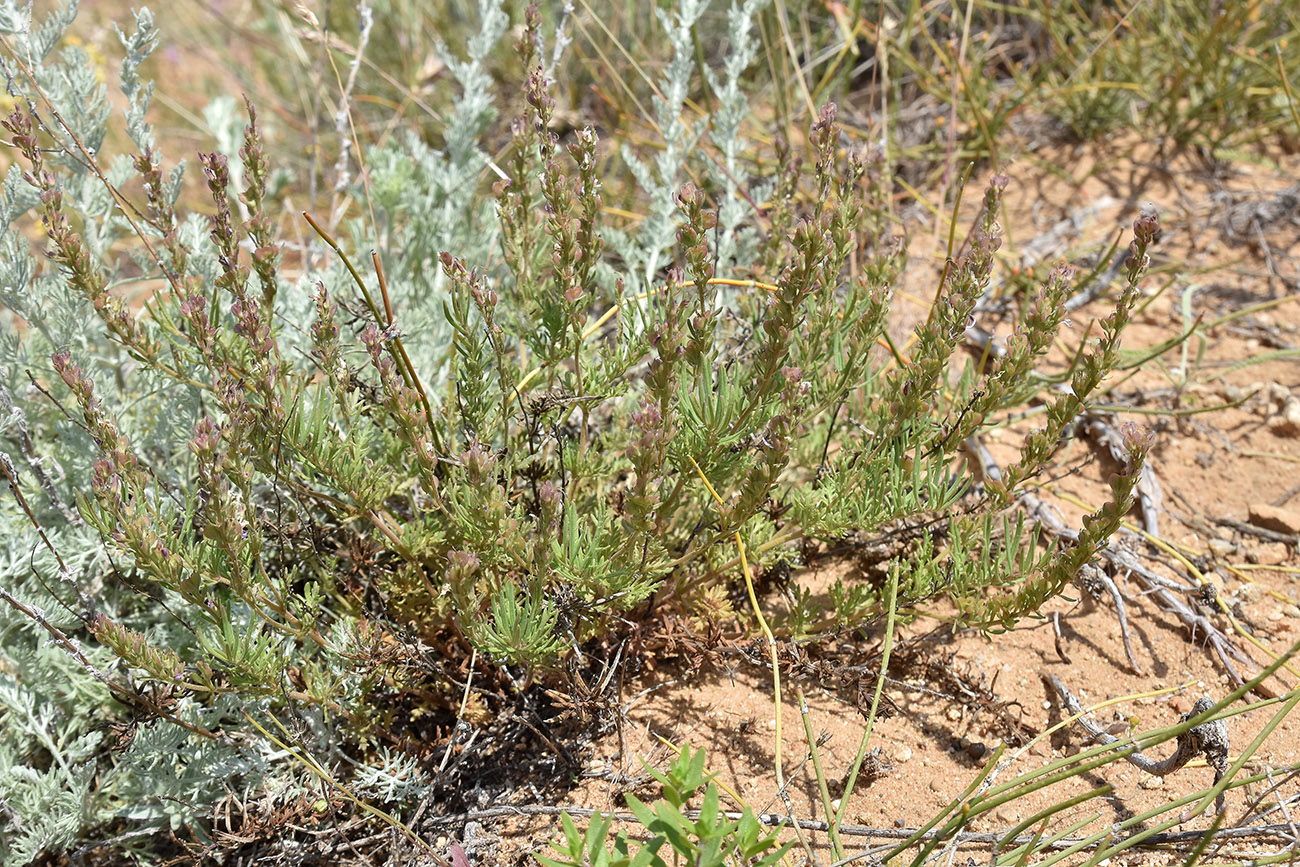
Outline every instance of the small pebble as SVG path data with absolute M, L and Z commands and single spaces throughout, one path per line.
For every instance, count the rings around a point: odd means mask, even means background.
M 1164 784 L 1164 778 L 1157 776 L 1150 776 L 1141 781 L 1140 786 L 1145 789 L 1152 790 L 1162 788 Z
M 1212 553 L 1217 557 L 1222 559 L 1231 555 L 1235 550 L 1236 546 L 1230 541 L 1217 538 L 1213 538 L 1208 541 L 1208 545 Z M 1245 585 L 1249 587 L 1254 585 Z
M 1300 534 L 1300 510 L 1292 508 L 1278 507 L 1267 504 L 1262 503 L 1248 505 L 1248 520 L 1253 525 L 1277 532 L 1290 535 Z
M 911 747 L 903 746 L 894 754 L 894 761 L 899 764 L 904 763 L 911 759 L 913 755 Z
M 1300 434 L 1300 402 L 1293 401 L 1288 403 L 1282 412 L 1269 420 L 1268 424 L 1270 432 L 1280 437 L 1292 438 Z

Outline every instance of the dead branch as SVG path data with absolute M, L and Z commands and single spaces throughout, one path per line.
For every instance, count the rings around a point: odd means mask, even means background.
M 1221 720 L 1211 720 L 1194 727 L 1178 736 L 1175 752 L 1166 760 L 1154 760 L 1137 751 L 1123 757 L 1139 769 L 1154 776 L 1163 777 L 1183 767 L 1198 754 L 1203 754 L 1215 773 L 1214 784 L 1218 784 L 1226 773 L 1228 766 L 1229 739 L 1226 724 Z M 1095 741 L 1104 745 L 1119 743 L 1120 739 L 1103 730 L 1090 720 L 1076 698 L 1055 675 L 1049 674 L 1045 677 L 1060 696 L 1063 704 Z M 1191 710 L 1180 717 L 1183 722 L 1209 711 L 1216 703 L 1206 696 L 1196 701 Z M 1220 792 L 1216 799 L 1216 810 L 1222 814 L 1227 804 L 1224 793 Z

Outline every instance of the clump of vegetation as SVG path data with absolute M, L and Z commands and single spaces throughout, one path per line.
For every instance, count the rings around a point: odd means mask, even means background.
M 758 626 L 758 612 L 736 603 L 751 566 L 768 571 L 901 522 L 930 529 L 896 552 L 881 583 L 836 583 L 827 608 L 798 595 L 783 634 L 852 631 L 938 596 L 950 600 L 963 624 L 1000 631 L 1033 614 L 1104 548 L 1129 507 L 1149 443 L 1133 430 L 1109 500 L 1063 545 L 1043 543 L 1014 508 L 1113 369 L 1159 226 L 1150 215 L 1137 220 L 1115 308 L 1054 380 L 1038 372 L 1064 322 L 1076 272 L 1059 266 L 1029 299 L 1004 351 L 969 360 L 959 350 L 995 272 L 1004 176 L 989 184 L 965 244 L 947 263 L 929 315 L 903 342 L 889 331 L 894 288 L 907 279 L 906 245 L 894 233 L 889 159 L 843 140 L 834 103 L 768 151 L 741 139 L 760 3 L 732 7 L 728 63 L 710 78 L 721 157 L 702 169 L 692 151 L 701 133 L 679 121 L 695 64 L 700 3 L 661 17 L 673 53 L 655 109 L 666 144 L 654 163 L 623 154 L 648 216 L 634 227 L 607 225 L 604 178 L 612 154 L 591 126 L 562 135 L 536 7 L 524 14 L 515 48 L 524 86 L 503 158 L 489 159 L 484 143 L 495 117 L 486 62 L 510 25 L 499 5 L 484 3 L 478 32 L 453 70 L 463 92 L 437 151 L 413 135 L 369 156 L 366 215 L 339 221 L 304 215 L 316 240 L 304 248 L 288 241 L 278 175 L 251 101 L 235 147 L 197 155 L 207 197 L 200 210 L 181 201 L 185 166 L 168 167 L 147 114 L 153 90 L 137 74 L 158 41 L 153 17 L 143 10 L 123 40 L 125 117 L 114 119 L 103 86 L 76 47 L 57 48 L 72 9 L 38 23 L 6 5 L 3 71 L 17 94 L 3 123 L 10 165 L 0 198 L 0 298 L 8 320 L 0 355 L 6 507 L 3 576 L 0 786 L 6 864 L 86 838 L 170 827 L 210 841 L 209 814 L 235 781 L 273 793 L 283 807 L 315 802 L 321 777 L 334 800 L 412 801 L 435 791 L 428 769 L 395 749 L 412 731 L 388 706 L 399 699 L 445 728 L 570 680 L 592 650 L 670 614 L 699 636 Z M 702 775 L 703 754 L 686 754 L 662 782 L 666 808 L 633 807 L 660 842 L 726 863 L 774 863 L 779 856 L 753 816 L 712 825 L 718 794 Z M 1046 419 L 996 480 L 970 474 L 963 449 L 1000 412 L 1042 400 Z M 600 862 L 606 824 L 582 838 L 570 824 L 564 863 Z M 133 154 L 111 154 L 102 147 L 113 124 L 135 145 Z M 683 805 L 703 786 L 705 810 L 688 828 Z M 336 779 L 341 758 L 355 765 L 347 784 Z M 738 570 L 736 539 L 751 558 Z

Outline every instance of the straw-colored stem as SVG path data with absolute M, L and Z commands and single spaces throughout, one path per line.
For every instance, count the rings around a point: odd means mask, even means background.
M 392 311 L 387 290 L 386 280 L 377 254 L 372 253 L 388 316 L 384 317 L 364 281 L 346 253 L 337 242 L 306 210 L 302 215 L 326 244 L 338 255 L 361 292 L 374 321 L 393 325 Z M 445 454 L 427 394 L 416 372 L 399 335 L 393 339 L 390 351 L 399 371 L 408 385 L 416 390 L 425 413 L 430 435 L 435 450 L 440 457 Z
M 774 746 L 774 770 L 779 791 L 786 792 L 782 763 L 782 711 L 780 669 L 775 638 L 761 610 L 755 591 L 742 537 L 737 529 L 734 534 L 747 593 L 754 615 L 768 647 L 773 677 L 775 741 Z M 721 512 L 725 513 L 725 506 L 721 498 L 693 458 L 688 458 L 699 477 Z

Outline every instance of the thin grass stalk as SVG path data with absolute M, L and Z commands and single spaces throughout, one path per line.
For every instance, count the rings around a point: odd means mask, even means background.
M 1181 824 L 1204 811 L 1214 799 L 1229 788 L 1237 771 L 1250 760 L 1263 742 L 1300 701 L 1300 690 L 1294 690 L 1290 697 L 1230 767 L 1220 782 L 1206 790 L 1165 805 L 1140 817 L 1135 817 L 1120 824 L 1120 828 L 1138 824 L 1139 820 L 1162 814 L 1184 803 L 1199 801 L 1192 810 L 1161 823 L 1144 829 L 1109 848 L 1098 850 L 1083 867 L 1093 867 L 1101 861 L 1136 845 L 1147 838 Z M 1213 714 L 1212 709 L 1202 716 Z
M 738 551 L 747 593 L 753 612 L 768 647 L 773 674 L 774 718 L 774 770 L 779 795 L 788 802 L 782 760 L 782 709 L 780 672 L 776 640 L 761 610 L 755 591 L 742 537 L 738 529 L 733 534 Z M 726 516 L 725 506 L 719 494 L 705 475 L 694 458 L 687 456 L 693 467 L 722 514 Z M 796 832 L 811 858 L 811 852 L 796 824 Z
M 1172 738 L 1193 727 L 1184 723 L 1170 729 L 1160 730 L 1161 739 L 1142 743 L 1132 742 L 1117 751 L 1114 745 L 1104 745 L 1047 765 L 1042 771 L 1054 771 L 1044 774 L 1030 773 L 1027 780 L 1014 780 L 979 797 L 968 812 L 966 819 L 988 812 L 1032 793 L 1096 769 L 1114 764 L 1121 759 Z M 1173 728 L 1183 730 L 1169 735 Z M 1077 762 L 1079 758 L 1087 758 L 1087 761 Z
M 925 824 L 919 828 L 906 839 L 891 849 L 882 858 L 882 863 L 887 862 L 926 837 L 935 826 L 961 805 L 965 799 L 975 792 L 995 766 L 996 760 L 1005 748 L 1005 744 L 998 747 L 991 760 L 961 794 L 951 801 Z
M 1097 260 L 1097 264 L 1081 279 L 1076 281 L 1072 289 L 1074 297 L 1078 297 L 1084 291 L 1108 268 L 1123 238 L 1123 230 L 1116 234 L 1115 240 L 1106 251 Z
M 1198 863 L 1211 842 L 1222 825 L 1226 817 L 1226 813 L 1219 813 L 1205 833 L 1183 863 L 1183 867 L 1194 867 Z
M 1295 864 L 1297 857 L 1296 852 L 1292 849 L 1288 849 L 1277 854 L 1258 859 L 1252 862 L 1252 867 L 1265 867 L 1269 865 L 1285 862 L 1291 864 Z
M 1030 842 L 1025 846 L 1022 855 L 1015 861 L 1015 867 L 1025 867 L 1031 850 L 1036 847 L 1046 829 L 1048 819 L 1043 819 Z
M 837 858 L 842 858 L 842 847 L 840 843 L 837 824 L 834 818 L 834 812 L 816 738 L 813 731 L 806 698 L 801 688 L 795 688 L 805 735 L 811 757 L 823 811 L 828 820 L 828 835 Z
M 790 31 L 788 14 L 784 0 L 775 0 L 774 6 L 782 39 L 794 71 L 793 75 L 810 117 L 817 117 L 818 111 L 806 82 L 802 66 L 799 61 L 800 53 L 795 45 Z
M 958 218 L 965 189 L 974 167 L 974 161 L 968 163 L 966 168 L 959 182 L 950 220 L 949 233 L 947 242 L 945 263 L 927 316 L 927 323 L 932 321 L 934 313 L 940 303 L 954 263 L 953 256 Z
M 839 809 L 835 813 L 831 824 L 834 829 L 842 823 L 863 762 L 866 756 L 890 662 L 896 622 L 899 570 L 895 568 L 890 570 L 888 582 L 888 604 L 880 670 L 863 734 L 853 763 L 846 778 L 844 790 Z M 837 844 L 838 838 L 837 832 L 832 840 L 837 858 L 844 858 L 843 847 Z
M 1108 826 L 1102 830 L 1080 840 L 1035 866 L 1038 867 L 1050 867 L 1076 854 L 1099 844 L 1104 840 L 1114 835 L 1116 829 L 1112 826 Z
M 439 434 L 436 428 L 435 417 L 423 385 L 415 371 L 400 336 L 395 336 L 392 341 L 395 349 L 390 349 L 397 367 L 408 385 L 416 390 L 425 412 L 432 442 L 440 457 L 446 454 Z M 338 255 L 361 292 L 368 308 L 376 323 L 385 321 L 368 287 L 346 253 L 332 236 L 306 210 L 301 214 L 326 244 Z M 385 303 L 388 309 L 391 324 L 391 308 L 381 267 L 375 255 L 376 265 L 379 269 L 379 279 Z
M 1102 839 L 1114 835 L 1118 832 L 1144 823 L 1179 807 L 1193 802 L 1202 797 L 1203 791 L 1198 791 L 1154 808 L 1116 824 L 1107 826 L 1104 830 L 1079 841 L 1039 864 L 1035 867 L 1051 867 L 1072 854 L 1095 845 Z M 1245 787 L 1268 779 L 1270 773 L 1264 772 L 1232 781 L 1225 791 Z M 1165 828 L 1180 824 L 1176 821 Z
M 1226 783 L 1251 759 L 1263 742 L 1300 701 L 1300 689 L 1294 689 L 1281 710 L 1276 713 L 1251 743 L 1229 767 L 1223 778 L 1194 809 L 1193 815 L 1197 815 L 1207 808 L 1211 800 L 1226 788 Z
M 1177 725 L 1151 732 L 1116 752 L 1113 745 L 1103 745 L 1055 762 L 994 788 L 970 803 L 962 804 L 961 814 L 953 817 L 913 861 L 913 867 L 918 867 L 941 839 L 956 833 L 973 818 L 1033 792 L 1096 768 L 1111 764 L 1117 759 L 1148 748 L 1175 737 L 1211 719 L 1234 715 L 1280 701 L 1271 699 L 1225 714 L 1221 713 L 1278 669 L 1300 649 L 1298 643 L 1263 670 L 1209 710 Z M 1300 691 L 1296 691 L 1283 711 L 1272 720 L 1266 730 L 1205 796 L 1211 800 L 1227 788 L 1232 776 L 1258 747 L 1263 737 L 1275 727 L 1300 698 Z M 887 862 L 917 842 L 923 834 L 931 829 L 975 788 L 970 789 L 906 841 L 893 849 L 882 859 Z M 997 760 L 996 755 L 977 781 L 975 786 L 991 771 Z M 1173 822 L 1149 833 L 1159 833 L 1178 823 Z M 1203 810 L 1208 801 L 1203 800 L 1196 812 Z M 1169 807 L 1162 807 L 1155 815 L 1165 812 Z M 1142 840 L 1151 834 L 1142 832 Z
M 1184 553 L 1171 544 L 1147 531 L 1134 528 L 1145 540 L 1157 548 L 1164 551 L 1180 562 L 1200 587 L 1205 588 L 1209 583 L 1206 577 Z M 1260 650 L 1267 657 L 1275 657 L 1270 649 L 1248 630 L 1244 627 L 1221 596 L 1216 595 L 1215 599 L 1220 610 L 1226 616 L 1236 633 Z M 1289 664 L 1284 664 L 1285 669 L 1295 676 L 1300 676 L 1300 671 Z
M 1095 813 L 1090 816 L 1075 822 L 1044 840 L 1032 841 L 1025 843 L 1006 853 L 996 863 L 995 867 L 1005 867 L 1014 861 L 1019 862 L 1021 853 L 1027 851 L 1031 854 L 1050 848 L 1060 841 L 1068 837 L 1094 822 L 1101 817 L 1101 813 Z M 1031 844 L 1035 847 L 1034 851 L 1029 851 Z
M 1297 109 L 1296 100 L 1283 63 L 1281 51 L 1277 44 L 1273 45 L 1278 71 L 1278 75 L 1287 100 L 1287 106 L 1298 133 L 1300 133 L 1300 110 Z
M 1064 757 L 991 789 L 983 797 L 987 798 L 1004 793 L 1075 763 L 1082 765 L 1077 772 L 1083 772 L 1104 765 L 1106 761 L 1093 764 L 1090 760 L 1109 751 L 1125 754 L 1144 750 L 1174 738 L 1180 734 L 1214 718 L 1223 719 L 1280 702 L 1281 699 L 1267 699 L 1241 708 L 1229 709 L 1231 705 L 1240 699 L 1269 677 L 1300 650 L 1299 642 L 1254 677 L 1235 689 L 1216 705 L 1202 714 L 1175 725 L 1148 732 L 1117 751 L 1114 745 L 1097 745 L 1072 757 Z
M 1048 819 L 1060 811 L 1073 807 L 1092 799 L 1109 795 L 1115 790 L 1111 784 L 1105 784 L 1094 789 L 1042 809 L 1010 830 L 994 847 L 995 852 L 1000 851 L 1013 841 L 1029 828 Z
M 999 773 L 1024 756 L 1037 744 L 1049 738 L 1056 732 L 1066 728 L 1080 718 L 1083 714 L 1075 714 L 1065 718 L 1045 730 L 1025 744 L 1005 761 L 999 765 L 992 776 L 996 777 Z M 1096 703 L 1086 708 L 1085 713 L 1092 713 L 1113 705 L 1140 699 L 1175 693 L 1192 685 L 1195 682 L 1190 680 L 1178 686 L 1127 695 Z
M 965 62 L 958 58 L 955 66 L 961 81 L 962 87 L 970 102 L 971 112 L 976 121 L 993 167 L 995 172 L 1001 171 L 995 142 L 982 112 L 976 95 L 972 92 Z M 968 17 L 970 8 L 968 4 Z

